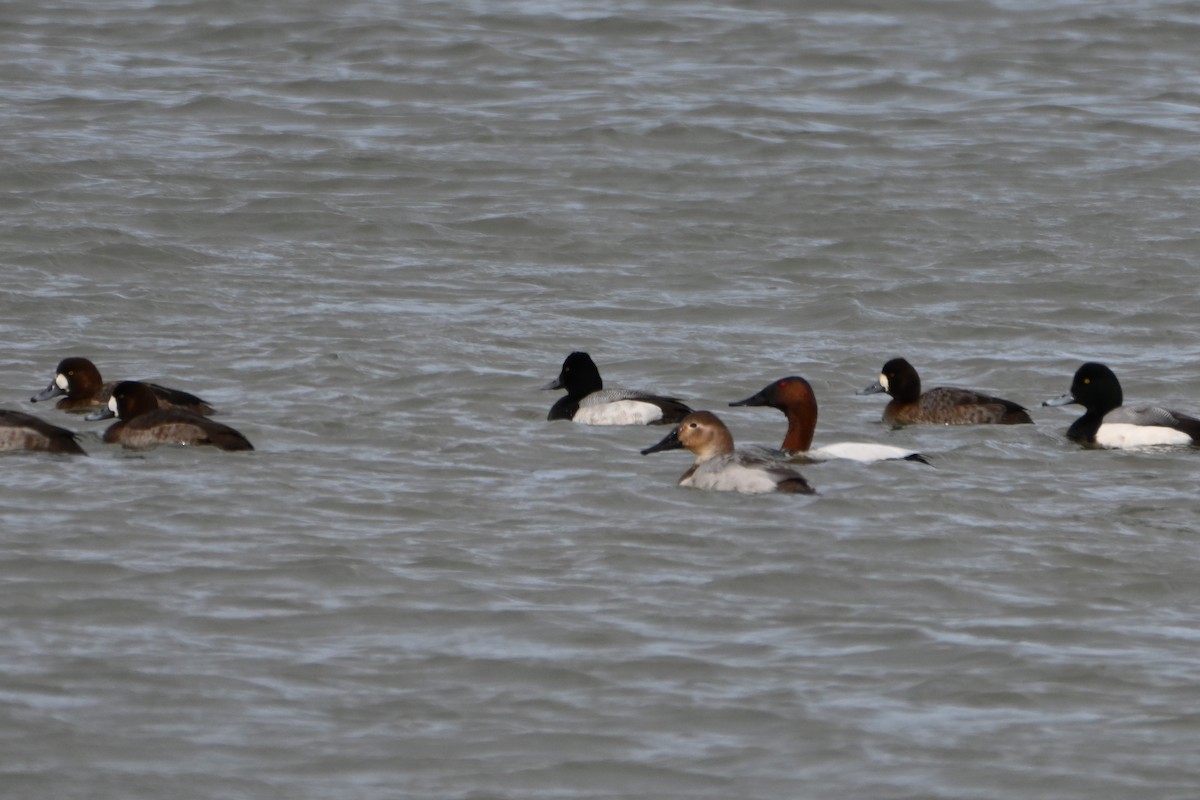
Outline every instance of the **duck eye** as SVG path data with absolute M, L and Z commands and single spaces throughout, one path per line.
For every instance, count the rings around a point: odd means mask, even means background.
M 1084 377 L 1083 382 L 1085 385 L 1089 385 L 1091 381 L 1090 382 L 1090 378 L 1085 378 Z

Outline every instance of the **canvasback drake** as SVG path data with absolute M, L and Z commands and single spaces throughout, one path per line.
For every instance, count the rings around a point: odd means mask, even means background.
M 1200 445 L 1200 419 L 1157 406 L 1123 406 L 1123 393 L 1118 379 L 1110 368 L 1101 363 L 1087 362 L 1076 371 L 1068 393 L 1045 402 L 1043 406 L 1083 405 L 1086 413 L 1070 425 L 1066 434 L 1070 440 L 1086 445 L 1114 449 L 1122 449 L 1162 445 Z
M 689 413 L 662 441 L 641 451 L 642 455 L 671 449 L 686 448 L 696 455 L 694 463 L 678 480 L 680 486 L 706 490 L 733 491 L 749 494 L 773 492 L 812 494 L 813 490 L 803 476 L 782 462 L 735 449 L 732 434 L 716 415 L 706 410 Z
M 59 362 L 54 378 L 46 389 L 31 398 L 31 402 L 38 402 L 65 395 L 56 405 L 57 409 L 73 413 L 82 413 L 104 408 L 108 403 L 113 389 L 117 382 L 104 382 L 99 371 L 90 360 L 80 357 L 70 357 Z M 192 394 L 151 383 L 145 383 L 157 396 L 161 407 L 181 407 L 203 415 L 212 414 L 214 410 L 207 402 Z
M 953 387 L 937 387 L 922 394 L 919 374 L 903 357 L 889 360 L 883 367 L 878 381 L 857 394 L 871 394 L 885 392 L 893 398 L 883 412 L 883 421 L 894 425 L 917 424 L 961 425 L 966 424 L 1029 424 L 1033 422 L 1026 408 L 1014 402 L 972 390 Z
M 223 450 L 254 450 L 251 444 L 239 431 L 181 407 L 160 407 L 155 392 L 147 385 L 133 381 L 117 383 L 112 392 L 107 408 L 89 415 L 88 420 L 106 419 L 115 416 L 121 418 L 104 432 L 103 440 L 108 443 L 119 443 L 130 450 L 151 447 L 159 444 L 210 445 Z
M 16 451 L 23 450 L 82 455 L 87 455 L 77 441 L 77 433 L 46 422 L 32 415 L 17 411 L 0 409 L 0 451 Z
M 818 405 L 810 383 L 804 377 L 790 376 L 773 382 L 754 395 L 743 400 L 731 402 L 729 406 L 763 406 L 775 408 L 783 412 L 789 424 L 781 449 L 786 457 L 801 457 L 814 461 L 844 459 L 862 462 L 871 462 L 883 460 L 908 460 L 929 463 L 920 453 L 899 447 L 873 443 L 839 442 L 810 450 L 818 417 Z
M 621 389 L 604 389 L 598 368 L 586 352 L 573 352 L 564 361 L 558 377 L 541 388 L 548 390 L 565 389 L 567 394 L 556 402 L 549 411 L 548 420 L 568 419 L 581 424 L 594 425 L 626 425 L 671 424 L 678 422 L 692 410 L 677 398 L 656 395 L 644 391 Z

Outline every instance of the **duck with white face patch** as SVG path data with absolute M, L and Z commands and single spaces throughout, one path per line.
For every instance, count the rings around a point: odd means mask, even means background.
M 1033 422 L 1026 408 L 1014 402 L 973 390 L 954 387 L 938 387 L 922 393 L 920 377 L 911 364 L 901 357 L 889 361 L 884 365 L 877 382 L 859 391 L 860 395 L 887 393 L 893 398 L 884 409 L 883 421 L 892 425 L 925 424 L 959 425 L 972 424 L 1029 424 Z
M 119 444 L 131 449 L 140 449 L 165 444 L 196 446 L 212 446 L 224 450 L 254 450 L 253 446 L 241 433 L 230 427 L 185 409 L 176 407 L 161 408 L 156 395 L 146 384 L 126 380 L 114 387 L 106 408 L 90 415 L 85 419 L 96 420 L 118 417 L 119 421 L 108 428 L 102 437 L 106 443 Z
M 54 378 L 46 389 L 30 398 L 31 402 L 35 403 L 61 397 L 55 407 L 59 410 L 71 413 L 86 413 L 105 407 L 117 382 L 104 382 L 98 369 L 90 360 L 80 357 L 73 357 L 60 360 Z M 213 407 L 202 399 L 190 393 L 153 383 L 145 383 L 156 396 L 161 407 L 182 407 L 204 416 L 214 413 Z

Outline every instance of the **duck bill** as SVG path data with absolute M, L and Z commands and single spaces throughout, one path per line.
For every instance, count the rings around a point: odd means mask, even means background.
M 729 406 L 733 407 L 738 406 L 766 406 L 768 403 L 763 390 L 752 396 L 738 401 L 729 402 Z
M 92 412 L 84 417 L 84 421 L 96 421 L 114 418 L 117 415 L 110 409 L 106 407 Z
M 1044 407 L 1055 407 L 1069 405 L 1077 402 L 1072 393 L 1067 393 L 1058 397 L 1046 400 L 1042 405 Z
M 642 455 L 646 455 L 657 452 L 684 448 L 678 437 L 678 427 L 676 427 L 659 442 L 651 446 L 640 451 Z
M 558 390 L 564 388 L 561 377 L 561 375 L 540 387 L 543 390 Z
M 46 389 L 31 397 L 30 402 L 36 402 L 45 401 L 68 393 L 65 390 L 58 386 L 56 381 L 52 381 Z
M 881 382 L 877 381 L 874 383 L 856 392 L 857 395 L 868 395 L 887 392 L 887 391 Z

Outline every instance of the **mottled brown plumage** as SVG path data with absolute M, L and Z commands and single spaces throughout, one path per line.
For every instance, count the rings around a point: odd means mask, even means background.
M 0 451 L 26 450 L 81 455 L 87 455 L 77 441 L 77 436 L 74 432 L 51 424 L 31 415 L 22 412 L 9 410 L 0 410 Z
M 196 446 L 212 446 L 225 450 L 253 450 L 251 443 L 239 432 L 228 426 L 182 408 L 160 408 L 155 394 L 146 384 L 126 380 L 114 388 L 107 416 L 117 415 L 121 420 L 104 431 L 104 442 L 120 444 L 129 448 L 139 449 L 164 444 L 174 444 Z
M 1033 422 L 1026 409 L 1014 402 L 972 390 L 953 387 L 937 387 L 922 394 L 920 379 L 916 370 L 903 358 L 889 360 L 882 368 L 879 381 L 859 392 L 863 394 L 886 392 L 893 398 L 883 412 L 883 421 L 894 425 L 915 424 L 936 424 L 953 425 L 976 424 L 1021 424 Z

